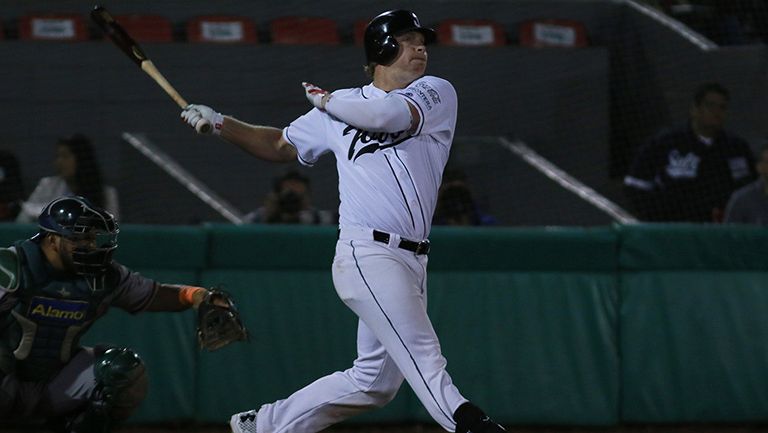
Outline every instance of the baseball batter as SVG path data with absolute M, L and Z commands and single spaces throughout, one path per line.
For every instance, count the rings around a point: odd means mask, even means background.
M 449 81 L 425 74 L 427 63 L 426 45 L 435 40 L 435 31 L 421 26 L 414 12 L 394 9 L 375 17 L 365 29 L 366 68 L 374 82 L 361 88 L 342 89 L 331 93 L 304 82 L 305 94 L 315 107 L 282 130 L 247 124 L 202 105 L 189 105 L 181 116 L 193 128 L 201 119 L 212 123 L 215 133 L 262 159 L 287 162 L 296 160 L 310 167 L 325 153 L 335 154 L 339 176 L 340 210 L 339 236 L 332 271 L 334 284 L 339 297 L 359 318 L 357 342 L 358 355 L 351 368 L 321 378 L 285 399 L 231 416 L 230 425 L 234 433 L 268 433 L 317 432 L 357 414 L 384 405 L 393 399 L 405 378 L 436 422 L 449 431 L 480 433 L 505 431 L 459 393 L 447 372 L 437 336 L 427 315 L 427 255 L 430 249 L 428 237 L 443 169 L 449 157 L 457 116 L 457 94 Z

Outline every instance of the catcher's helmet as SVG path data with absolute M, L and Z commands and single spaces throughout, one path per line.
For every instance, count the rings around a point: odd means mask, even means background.
M 91 240 L 90 246 L 77 246 L 72 253 L 72 259 L 76 273 L 85 276 L 93 276 L 101 274 L 112 263 L 112 255 L 117 246 L 117 236 L 119 232 L 119 227 L 112 214 L 94 205 L 84 197 L 78 196 L 66 196 L 55 199 L 46 206 L 38 217 L 38 222 L 41 235 L 47 233 L 54 233 L 72 241 Z
M 385 66 L 391 64 L 397 57 L 399 50 L 399 45 L 395 37 L 409 31 L 417 31 L 423 34 L 427 45 L 437 40 L 434 29 L 422 27 L 415 13 L 405 10 L 391 10 L 378 15 L 369 22 L 364 32 L 364 43 L 367 63 L 374 62 Z

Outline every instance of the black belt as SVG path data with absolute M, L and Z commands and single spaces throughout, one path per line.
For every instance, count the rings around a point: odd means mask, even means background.
M 398 247 L 415 253 L 417 255 L 427 255 L 430 250 L 430 244 L 429 240 L 426 240 L 419 242 L 401 238 Z M 389 233 L 373 230 L 373 239 L 378 242 L 389 244 L 390 237 Z

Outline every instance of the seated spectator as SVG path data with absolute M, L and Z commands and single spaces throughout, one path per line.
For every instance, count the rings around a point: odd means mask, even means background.
M 441 225 L 476 226 L 483 225 L 492 225 L 496 224 L 496 219 L 492 216 L 481 213 L 474 199 L 466 180 L 466 176 L 463 171 L 454 169 L 446 169 L 443 176 L 443 180 L 440 188 L 438 192 L 438 196 L 434 219 L 434 225 Z
M 20 167 L 18 160 L 14 154 L 10 151 L 0 150 L 0 221 L 14 221 L 19 213 L 23 196 L 23 186 Z
M 317 210 L 311 203 L 309 179 L 296 171 L 290 171 L 274 180 L 273 189 L 267 196 L 263 206 L 245 216 L 246 222 L 276 224 L 333 224 L 337 221 L 332 211 Z
M 760 176 L 759 179 L 735 191 L 731 196 L 726 208 L 724 222 L 731 223 L 751 224 L 768 225 L 768 143 L 761 150 L 759 159 L 756 165 L 756 169 Z
M 723 130 L 728 107 L 729 92 L 719 83 L 706 83 L 697 88 L 690 111 L 690 119 L 685 125 L 661 131 L 639 150 L 624 180 L 626 194 L 641 219 L 646 221 L 689 222 L 721 222 L 726 203 L 732 192 L 755 179 L 754 157 L 746 140 Z
M 82 134 L 75 134 L 67 138 L 62 138 L 57 141 L 54 164 L 57 175 L 41 178 L 34 190 L 27 200 L 22 203 L 21 211 L 17 217 L 16 222 L 33 222 L 45 206 L 55 198 L 62 196 L 75 195 L 85 197 L 97 206 L 102 207 L 111 213 L 115 218 L 119 218 L 119 208 L 117 190 L 104 184 L 101 170 L 96 159 L 90 139 Z

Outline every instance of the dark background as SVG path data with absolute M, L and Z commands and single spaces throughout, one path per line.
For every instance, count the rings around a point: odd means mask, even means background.
M 114 13 L 158 13 L 174 21 L 177 42 L 141 44 L 160 70 L 190 102 L 203 103 L 252 123 L 283 127 L 310 108 L 299 83 L 309 80 L 329 89 L 365 85 L 362 48 L 352 44 L 352 23 L 393 7 L 413 8 L 425 25 L 436 25 L 443 18 L 491 18 L 503 24 L 509 38 L 508 46 L 488 48 L 430 46 L 430 73 L 450 79 L 459 93 L 459 118 L 451 164 L 467 171 L 471 186 L 485 210 L 506 225 L 604 225 L 612 219 L 531 169 L 498 144 L 498 136 L 521 140 L 591 188 L 626 207 L 620 184 L 634 149 L 659 127 L 685 120 L 693 89 L 703 80 L 719 80 L 732 91 L 730 128 L 746 137 L 755 148 L 768 137 L 763 108 L 766 97 L 766 48 L 760 43 L 704 51 L 635 8 L 613 1 L 421 1 L 417 2 L 299 1 L 156 1 L 134 0 L 104 3 Z M 0 17 L 8 38 L 0 43 L 0 105 L 1 147 L 15 151 L 21 160 L 26 191 L 30 192 L 40 177 L 53 174 L 52 162 L 55 139 L 79 131 L 93 137 L 108 182 L 119 189 L 123 222 L 148 223 L 193 223 L 224 220 L 120 139 L 122 131 L 140 132 L 243 213 L 260 206 L 274 176 L 297 167 L 311 178 L 316 206 L 333 210 L 338 204 L 334 159 L 327 155 L 314 169 L 306 170 L 296 165 L 280 166 L 258 161 L 231 145 L 209 137 L 198 137 L 180 121 L 177 106 L 111 44 L 100 40 L 66 43 L 15 40 L 18 17 L 34 11 L 87 13 L 93 3 L 82 1 L 32 1 L 4 0 Z M 213 13 L 234 14 L 252 18 L 260 29 L 261 44 L 226 46 L 185 43 L 184 24 L 190 17 Z M 284 15 L 328 16 L 337 19 L 343 42 L 340 46 L 281 46 L 269 44 L 269 20 Z M 586 23 L 591 47 L 579 49 L 534 49 L 517 45 L 517 28 L 523 20 L 544 17 L 574 19 Z

